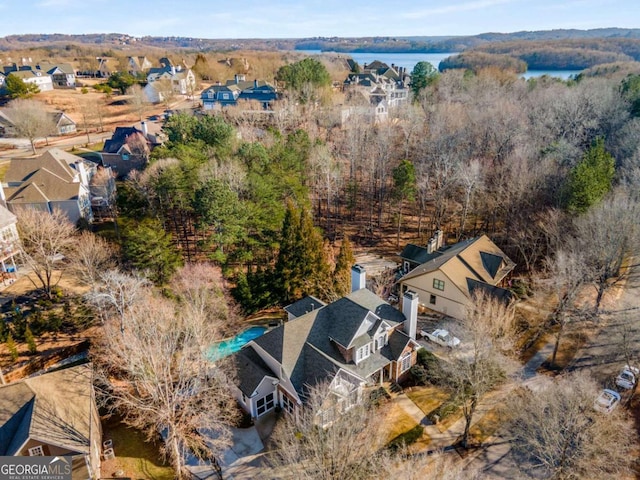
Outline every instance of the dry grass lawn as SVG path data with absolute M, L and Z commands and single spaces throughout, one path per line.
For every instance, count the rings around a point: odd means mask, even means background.
M 414 387 L 406 391 L 407 395 L 425 415 L 428 415 L 438 408 L 443 403 L 449 399 L 450 395 L 442 389 L 432 386 L 422 386 L 418 387 Z
M 128 427 L 116 417 L 112 417 L 103 423 L 103 429 L 104 439 L 112 439 L 115 458 L 102 462 L 102 478 L 115 477 L 116 472 L 123 473 L 123 477 L 135 479 L 170 480 L 174 478 L 173 469 L 164 463 L 160 456 L 158 445 L 146 441 L 145 435 L 141 432 Z
M 499 413 L 499 407 L 497 407 L 485 413 L 481 419 L 471 427 L 470 434 L 474 441 L 480 444 L 484 443 L 489 438 L 493 436 L 501 425 Z
M 398 405 L 393 402 L 391 402 L 383 424 L 387 430 L 385 437 L 387 443 L 399 435 L 408 431 L 415 427 L 417 424 L 415 420 Z

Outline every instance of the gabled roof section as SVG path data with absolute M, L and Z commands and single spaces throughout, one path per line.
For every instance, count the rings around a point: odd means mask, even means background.
M 31 378 L 0 387 L 0 421 L 7 419 L 11 422 L 15 422 L 11 440 L 8 445 L 5 455 L 16 455 L 27 438 L 32 438 L 48 444 L 59 446 L 68 450 L 80 453 L 90 453 L 90 436 L 91 414 L 93 408 L 92 377 L 92 369 L 90 363 Z M 8 425 L 6 420 L 0 430 Z
M 17 217 L 11 212 L 6 208 L 0 204 L 0 229 L 2 229 L 17 223 Z
M 237 377 L 239 381 L 238 386 L 242 393 L 249 397 L 255 390 L 266 376 L 278 377 L 268 366 L 256 352 L 253 347 L 249 344 L 238 352 L 233 358 L 236 368 Z
M 427 248 L 420 246 L 412 244 L 407 244 L 404 248 L 400 254 L 400 256 L 403 260 L 407 260 L 414 263 L 421 264 L 433 259 L 442 254 L 437 252 L 428 253 Z
M 472 294 L 477 290 L 481 290 L 498 299 L 506 303 L 510 302 L 512 300 L 513 296 L 511 292 L 507 290 L 497 286 L 491 285 L 487 283 L 467 278 L 467 284 L 470 294 Z
M 403 281 L 412 279 L 434 271 L 439 270 L 444 274 L 467 296 L 471 295 L 468 279 L 492 286 L 497 284 L 515 267 L 515 263 L 496 245 L 485 235 L 463 241 L 444 249 L 438 250 L 435 257 L 420 265 L 403 277 Z
M 103 152 L 108 153 L 119 153 L 120 148 L 125 145 L 128 137 L 135 134 L 139 134 L 144 140 L 144 135 L 142 131 L 139 130 L 135 127 L 116 127 L 115 131 L 110 139 L 106 140 L 103 148 Z

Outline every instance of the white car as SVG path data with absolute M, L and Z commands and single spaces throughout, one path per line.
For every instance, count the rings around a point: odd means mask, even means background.
M 632 389 L 636 384 L 636 382 L 640 373 L 640 369 L 627 365 L 625 366 L 617 377 L 616 380 L 616 385 L 622 388 L 627 389 Z
M 431 341 L 441 346 L 452 348 L 459 346 L 460 340 L 456 337 L 450 334 L 447 330 L 443 329 L 435 329 L 432 333 L 428 333 L 424 331 L 420 331 L 421 335 Z
M 594 403 L 594 409 L 600 412 L 605 413 L 611 413 L 621 401 L 621 397 L 619 393 L 615 391 L 608 389 L 604 389 L 597 398 Z

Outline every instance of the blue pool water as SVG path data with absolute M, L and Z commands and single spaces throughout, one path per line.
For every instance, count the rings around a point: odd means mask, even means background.
M 253 326 L 230 339 L 220 342 L 211 347 L 209 354 L 209 357 L 214 361 L 225 357 L 240 350 L 243 346 L 252 340 L 259 337 L 266 332 L 267 328 L 260 326 Z

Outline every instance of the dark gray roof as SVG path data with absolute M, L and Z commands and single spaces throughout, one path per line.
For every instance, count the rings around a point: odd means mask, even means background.
M 103 148 L 103 152 L 108 153 L 118 153 L 121 147 L 125 144 L 127 139 L 130 135 L 137 134 L 144 136 L 143 132 L 139 130 L 135 127 L 116 127 L 115 131 L 110 139 L 106 140 Z
M 390 359 L 398 361 L 402 354 L 411 341 L 411 338 L 402 331 L 396 330 L 393 335 L 390 336 L 387 347 L 389 348 Z
M 341 299 L 323 307 L 315 309 L 268 332 L 253 341 L 258 346 L 267 352 L 282 365 L 283 370 L 290 378 L 295 389 L 301 394 L 306 386 L 330 378 L 341 368 L 363 379 L 387 365 L 394 358 L 393 353 L 397 349 L 387 346 L 382 349 L 371 353 L 369 357 L 356 365 L 353 361 L 347 363 L 334 341 L 346 348 L 359 345 L 366 340 L 370 341 L 371 337 L 384 321 L 392 329 L 405 320 L 405 316 L 398 310 L 367 289 L 360 289 Z M 261 380 L 252 378 L 246 386 L 241 388 L 248 389 Z M 371 322 L 364 331 L 362 327 L 368 315 Z M 406 336 L 396 330 L 390 335 L 390 339 L 398 335 Z M 374 313 L 379 319 L 369 313 Z M 401 344 L 407 343 L 402 339 Z
M 470 293 L 472 293 L 477 289 L 483 290 L 490 295 L 496 298 L 505 302 L 510 302 L 513 296 L 511 292 L 498 286 L 494 286 L 485 282 L 479 281 L 470 278 L 466 278 L 468 287 Z
M 239 382 L 238 387 L 246 396 L 251 396 L 265 376 L 271 376 L 278 378 L 274 373 L 256 352 L 250 344 L 243 348 L 236 354 L 232 357 L 235 363 L 236 371 Z
M 407 260 L 414 263 L 421 264 L 426 262 L 442 254 L 439 252 L 428 253 L 427 248 L 420 246 L 412 244 L 407 244 L 404 248 L 400 254 L 400 256 L 403 260 Z
M 318 308 L 325 306 L 326 304 L 322 301 L 312 296 L 307 296 L 285 307 L 284 306 L 284 310 L 292 315 L 297 318 Z

